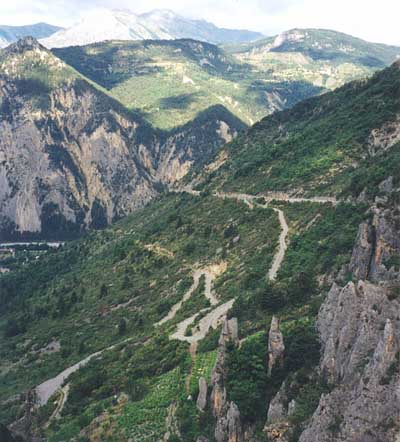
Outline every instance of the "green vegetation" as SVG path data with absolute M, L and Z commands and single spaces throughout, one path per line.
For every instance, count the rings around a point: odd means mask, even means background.
M 352 63 L 367 67 L 374 67 L 382 68 L 396 60 L 398 56 L 398 47 L 381 44 L 371 43 L 349 35 L 332 30 L 320 29 L 293 29 L 284 33 L 283 36 L 296 38 L 283 38 L 280 44 L 276 44 L 272 47 L 276 37 L 270 37 L 258 40 L 252 43 L 244 43 L 225 47 L 229 52 L 247 54 L 251 51 L 256 53 L 269 47 L 273 53 L 301 53 L 312 58 L 314 60 L 330 60 L 335 65 L 339 65 L 343 63 Z
M 219 329 L 211 331 L 199 344 L 195 356 L 187 343 L 169 339 L 178 323 L 210 306 L 204 295 L 204 278 L 173 319 L 159 326 L 155 326 L 183 296 L 193 284 L 193 271 L 219 263 L 224 270 L 215 278 L 213 289 L 221 302 L 236 299 L 228 316 L 238 318 L 241 346 L 228 345 L 226 365 L 228 399 L 236 402 L 246 424 L 251 422 L 257 434 L 262 430 L 269 402 L 284 384 L 287 400 L 298 404 L 290 418 L 297 435 L 316 408 L 321 394 L 329 391 L 316 370 L 320 356 L 320 344 L 315 325 L 319 308 L 332 280 L 349 260 L 359 224 L 369 216 L 366 204 L 354 202 L 364 188 L 368 188 L 367 198 L 399 198 L 395 191 L 388 197 L 379 185 L 391 174 L 394 186 L 398 186 L 398 142 L 381 152 L 371 152 L 370 134 L 372 130 L 396 119 L 399 109 L 400 76 L 398 66 L 393 66 L 367 81 L 352 83 L 332 93 L 303 102 L 290 110 L 274 114 L 226 147 L 227 161 L 213 173 L 204 172 L 200 197 L 185 194 L 165 194 L 145 208 L 101 231 L 94 231 L 58 249 L 40 252 L 38 259 L 23 261 L 24 255 L 17 254 L 9 263 L 13 271 L 0 277 L 0 331 L 6 339 L 0 340 L 0 396 L 12 401 L 0 409 L 0 419 L 7 424 L 20 414 L 18 401 L 11 399 L 15 394 L 33 387 L 94 352 L 106 349 L 68 379 L 70 394 L 59 420 L 54 420 L 44 432 L 51 442 L 59 442 L 79 437 L 82 441 L 109 440 L 157 442 L 170 430 L 170 441 L 177 441 L 178 431 L 186 442 L 195 442 L 199 435 L 212 436 L 214 421 L 209 407 L 202 413 L 195 408 L 199 377 L 204 376 L 209 381 L 216 358 Z M 148 71 L 150 61 L 131 60 L 131 50 L 142 51 L 142 57 L 157 58 L 160 43 L 133 43 L 124 55 L 122 42 L 74 49 L 84 61 L 109 47 L 109 61 L 124 60 L 119 70 L 94 72 L 94 65 L 85 64 L 108 87 L 115 90 L 133 79 L 160 75 L 159 68 Z M 330 194 L 347 201 L 336 205 L 307 202 L 271 202 L 271 208 L 250 208 L 244 202 L 212 196 L 217 188 L 259 194 L 268 190 L 297 189 L 309 195 Z M 222 80 L 234 59 L 207 47 L 215 59 L 213 66 L 203 66 L 204 46 L 187 46 L 183 41 L 172 44 L 163 43 L 165 51 L 174 48 L 175 65 L 184 55 L 202 75 L 213 76 Z M 279 317 L 285 344 L 284 361 L 268 374 L 267 335 L 273 315 Z M 267 275 L 277 248 L 280 227 L 274 207 L 282 209 L 289 226 L 288 247 L 276 280 L 268 281 Z M 185 112 L 200 101 L 193 92 L 176 89 L 172 98 L 166 95 L 154 98 L 172 113 L 183 105 Z M 391 382 L 400 363 L 398 356 L 382 381 L 383 385 Z M 51 402 L 37 417 L 43 425 L 54 410 Z M 329 427 L 333 434 L 340 431 L 341 418 L 340 414 Z M 54 341 L 60 344 L 60 351 L 46 352 L 47 344 Z M 102 228 L 102 207 L 96 206 L 96 221 Z M 385 265 L 398 267 L 398 257 L 394 256 Z M 127 75 L 128 69 L 136 69 L 135 76 Z M 394 289 L 387 296 L 396 297 L 398 291 Z
M 204 186 L 210 181 L 215 188 L 223 186 L 225 190 L 246 192 L 254 194 L 268 190 L 292 190 L 301 189 L 311 195 L 331 194 L 336 195 L 354 193 L 365 185 L 376 185 L 385 174 L 385 166 L 390 164 L 392 156 L 396 162 L 388 167 L 389 172 L 395 172 L 397 161 L 396 147 L 388 153 L 383 150 L 375 155 L 368 150 L 369 138 L 373 129 L 379 128 L 386 123 L 395 121 L 400 110 L 400 103 L 398 99 L 400 84 L 400 77 L 398 64 L 393 66 L 373 76 L 370 80 L 351 83 L 331 93 L 305 101 L 288 110 L 276 113 L 257 124 L 246 134 L 239 137 L 227 146 L 228 159 L 219 170 L 205 177 Z
M 164 375 L 157 380 L 150 393 L 141 401 L 130 404 L 125 408 L 123 413 L 118 419 L 118 424 L 127 437 L 131 437 L 135 440 L 142 440 L 148 442 L 156 442 L 161 439 L 166 431 L 166 419 L 170 405 L 174 402 L 182 389 L 182 373 L 177 369 Z
M 15 44 L 0 52 L 0 64 L 2 72 L 7 72 L 7 76 L 16 80 L 23 96 L 36 96 L 48 91 L 66 82 L 76 79 L 79 75 L 73 68 L 60 61 L 45 49 L 38 45 L 25 48 L 20 46 L 19 44 Z
M 192 40 L 124 42 L 119 41 L 98 43 L 82 47 L 61 48 L 52 50 L 55 54 L 86 77 L 108 90 L 110 94 L 130 109 L 139 110 L 151 123 L 160 128 L 169 129 L 188 122 L 200 112 L 212 105 L 222 105 L 247 124 L 252 124 L 273 111 L 289 107 L 302 100 L 342 85 L 346 82 L 372 74 L 376 70 L 393 62 L 399 53 L 398 48 L 369 43 L 337 32 L 311 29 L 304 31 L 304 40 L 288 41 L 278 47 L 272 48 L 274 37 L 252 43 L 219 48 L 211 44 Z
M 215 289 L 222 299 L 231 298 L 244 275 L 234 272 L 240 261 L 250 268 L 260 262 L 269 267 L 278 234 L 278 223 L 274 212 L 266 210 L 252 213 L 244 205 L 211 197 L 197 198 L 186 195 L 170 195 L 104 231 L 92 233 L 79 241 L 69 243 L 59 250 L 50 251 L 20 270 L 3 276 L 0 280 L 1 318 L 2 333 L 13 333 L 13 338 L 1 341 L 2 379 L 2 396 L 36 385 L 87 355 L 129 336 L 139 342 L 154 333 L 153 323 L 162 318 L 169 307 L 179 300 L 189 285 L 194 266 L 227 260 L 229 270 L 221 278 L 221 283 Z M 60 340 L 62 352 L 42 354 L 35 352 L 54 339 Z M 231 238 L 226 238 L 224 232 L 233 222 L 242 240 L 234 245 Z M 184 308 L 188 313 L 196 310 L 205 300 L 204 296 L 195 296 Z M 121 321 L 126 321 L 126 328 L 121 338 Z M 209 219 L 213 219 L 213 226 L 209 228 Z M 15 362 L 12 370 L 5 369 Z
M 52 50 L 55 54 L 82 74 L 104 88 L 127 108 L 141 112 L 147 120 L 159 128 L 168 129 L 184 124 L 212 105 L 222 105 L 247 124 L 252 124 L 277 108 L 285 107 L 323 91 L 323 89 L 304 80 L 294 82 L 283 80 L 279 82 L 271 75 L 266 72 L 261 75 L 248 64 L 241 62 L 214 45 L 190 40 L 170 41 L 116 42 L 99 43 L 82 47 L 62 48 Z
M 248 338 L 239 349 L 232 348 L 229 354 L 228 365 L 229 369 L 228 376 L 227 389 L 230 399 L 234 401 L 238 406 L 244 418 L 250 420 L 257 420 L 265 416 L 265 411 L 264 406 L 266 400 L 271 399 L 266 392 L 271 389 L 271 382 L 268 380 L 266 363 L 267 359 L 267 338 L 264 332 L 261 332 Z
M 198 197 L 171 194 L 103 231 L 92 233 L 59 249 L 46 252 L 36 260 L 0 279 L 1 321 L 4 334 L 12 324 L 14 336 L 2 342 L 2 394 L 6 397 L 49 378 L 85 356 L 116 342 L 121 342 L 114 350 L 105 352 L 71 377 L 71 392 L 61 420 L 50 425 L 48 434 L 54 442 L 75 435 L 82 426 L 89 428 L 93 419 L 108 412 L 104 434 L 140 435 L 150 441 L 165 431 L 165 421 L 168 406 L 177 401 L 179 421 L 190 442 L 213 424 L 208 415 L 198 416 L 194 402 L 187 401 L 186 380 L 193 398 L 197 396 L 199 376 L 209 379 L 215 360 L 219 330 L 211 332 L 199 346 L 194 365 L 190 360 L 187 344 L 167 339 L 177 323 L 208 305 L 203 293 L 204 280 L 172 321 L 155 330 L 153 323 L 161 319 L 192 285 L 192 268 L 227 261 L 227 270 L 215 280 L 214 288 L 221 300 L 237 298 L 231 314 L 238 317 L 241 337 L 246 339 L 240 349 L 233 349 L 229 358 L 229 393 L 246 418 L 261 425 L 262 416 L 252 414 L 251 405 L 265 403 L 279 388 L 284 377 L 303 369 L 311 371 L 319 358 L 319 346 L 313 323 L 321 300 L 315 278 L 348 259 L 360 215 L 349 206 L 334 207 L 314 204 L 284 205 L 293 238 L 276 284 L 266 283 L 266 277 L 277 243 L 279 224 L 275 213 L 268 209 L 250 209 L 246 204 L 205 195 Z M 266 377 L 266 331 L 273 313 L 280 315 L 288 351 L 284 368 L 270 380 Z M 53 339 L 61 341 L 61 351 L 49 354 L 36 353 Z M 310 275 L 300 280 L 287 270 L 298 261 Z M 171 374 L 178 383 L 170 383 L 162 403 L 156 392 L 164 391 L 163 383 Z M 340 224 L 344 240 L 334 243 L 329 240 Z M 112 397 L 127 394 L 127 403 L 117 405 Z M 9 410 L 2 410 L 2 419 L 7 422 L 13 417 Z M 321 215 L 309 226 L 317 214 Z
M 192 372 L 190 378 L 189 392 L 193 397 L 197 397 L 199 380 L 203 376 L 210 385 L 211 377 L 211 373 L 216 361 L 217 354 L 216 351 L 209 351 L 211 352 L 197 354 L 194 364 L 192 368 Z

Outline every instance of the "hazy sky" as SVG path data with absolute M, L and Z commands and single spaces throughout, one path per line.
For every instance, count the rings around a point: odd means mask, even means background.
M 189 17 L 204 18 L 220 26 L 256 30 L 270 35 L 296 27 L 315 27 L 339 30 L 368 40 L 400 45 L 400 28 L 398 24 L 400 15 L 400 0 L 230 0 L 66 0 L 0 0 L 0 24 L 20 25 L 42 21 L 63 26 L 67 26 L 77 21 L 80 15 L 91 9 L 99 7 L 126 8 L 136 12 L 145 12 L 157 8 L 168 8 Z

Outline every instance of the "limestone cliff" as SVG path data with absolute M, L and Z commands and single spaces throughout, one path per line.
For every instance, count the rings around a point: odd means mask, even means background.
M 25 233 L 45 236 L 63 234 L 76 234 L 89 227 L 101 227 L 143 205 L 156 196 L 165 185 L 171 185 L 185 175 L 192 166 L 206 159 L 245 126 L 222 107 L 211 109 L 192 122 L 171 132 L 156 131 L 139 115 L 126 110 L 118 103 L 91 85 L 83 78 L 30 37 L 8 48 L 0 54 L 0 230 L 2 237 Z
M 397 441 L 400 436 L 400 378 L 399 373 L 400 363 L 399 280 L 394 258 L 399 255 L 399 234 L 397 218 L 397 209 L 389 205 L 373 206 L 371 221 L 361 225 L 350 265 L 354 280 L 344 285 L 335 283 L 332 287 L 319 313 L 318 326 L 323 348 L 320 366 L 321 374 L 331 386 L 331 392 L 322 396 L 309 425 L 300 438 L 300 442 L 333 442 L 337 441 L 356 442 L 388 442 Z
M 229 342 L 234 345 L 238 345 L 238 326 L 236 317 L 225 321 L 219 342 L 217 360 L 212 375 L 211 409 L 216 420 L 215 431 L 214 435 L 216 442 L 244 442 L 243 432 L 239 408 L 235 403 L 227 400 L 227 392 L 225 384 L 226 376 L 226 346 Z

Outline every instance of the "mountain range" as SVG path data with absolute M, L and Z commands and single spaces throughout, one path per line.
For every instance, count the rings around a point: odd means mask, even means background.
M 54 49 L 54 54 L 72 66 L 81 73 L 106 89 L 115 98 L 129 108 L 139 110 L 154 125 L 167 130 L 187 122 L 211 104 L 223 105 L 250 126 L 273 111 L 289 107 L 299 101 L 342 85 L 348 81 L 366 76 L 394 61 L 400 53 L 400 48 L 369 43 L 341 33 L 316 29 L 290 30 L 273 38 L 253 43 L 220 47 L 202 42 L 185 39 L 177 40 L 149 40 L 138 42 L 117 41 L 97 43 L 85 46 Z M 292 42 L 290 47 L 284 45 L 285 38 Z M 314 47 L 314 53 L 310 54 L 310 47 Z
M 62 29 L 62 28 L 44 23 L 38 23 L 33 25 L 21 26 L 10 26 L 0 25 L 0 48 L 5 47 L 11 43 L 13 43 L 22 38 L 29 36 L 31 36 L 37 39 L 49 37 L 51 35 Z
M 3 28 L 3 43 L 13 42 L 0 52 L 0 442 L 399 442 L 400 426 L 400 47 L 367 42 L 336 31 L 320 29 L 293 29 L 269 38 L 245 31 L 221 30 L 206 22 L 189 20 L 164 10 L 138 15 L 125 11 L 100 10 L 69 29 L 56 29 L 40 24 L 29 29 Z
M 276 36 L 261 39 L 256 42 L 228 45 L 226 48 L 234 53 L 241 53 L 243 57 L 260 56 L 269 52 L 276 53 L 296 53 L 300 52 L 305 56 L 310 58 L 315 61 L 321 61 L 328 60 L 333 61 L 337 64 L 348 62 L 352 63 L 356 62 L 362 65 L 372 67 L 382 67 L 393 62 L 396 58 L 400 58 L 399 46 L 393 46 L 377 43 L 371 43 L 344 33 L 331 30 L 321 29 L 293 29 L 284 32 Z
M 61 30 L 48 37 L 41 40 L 42 44 L 48 48 L 84 45 L 107 40 L 133 40 L 189 38 L 218 44 L 230 42 L 243 42 L 255 40 L 261 38 L 262 34 L 253 31 L 223 29 L 203 20 L 192 20 L 179 15 L 170 10 L 159 9 L 139 15 L 127 10 L 117 10 L 99 9 L 88 13 L 77 23 L 69 28 Z
M 399 434 L 400 342 L 400 208 L 400 61 L 386 68 L 268 116 L 222 147 L 201 155 L 204 162 L 150 203 L 112 225 L 48 251 L 17 250 L 1 258 L 10 271 L 0 276 L 0 327 L 4 337 L 0 342 L 0 419 L 9 429 L 0 428 L 5 437 L 39 438 L 50 442 L 111 440 L 141 442 L 265 442 L 394 442 Z M 47 151 L 35 163 L 56 178 L 48 190 L 45 182 L 38 203 L 53 191 L 65 192 L 56 180 L 64 176 L 71 189 L 87 186 L 96 190 L 103 176 L 111 196 L 125 182 L 124 166 L 114 175 L 107 168 L 114 158 L 112 154 L 98 162 L 93 153 L 117 151 L 118 165 L 126 162 L 143 184 L 150 175 L 155 131 L 125 109 L 36 42 L 28 39 L 2 53 L 3 72 L 9 72 L 1 85 L 4 127 L 6 152 L 13 150 L 13 137 L 17 138 L 17 153 L 27 152 L 38 136 Z M 75 155 L 87 160 L 90 180 L 71 179 Z M 48 83 L 40 83 L 32 97 L 32 80 L 48 66 Z M 49 62 L 33 67 L 32 53 Z M 105 219 L 99 204 L 89 212 Z M 133 156 L 123 155 L 130 145 Z M 199 140 L 189 138 L 192 149 Z
M 197 169 L 225 143 L 231 140 L 249 125 L 274 111 L 289 108 L 299 101 L 323 93 L 330 87 L 373 72 L 396 54 L 397 48 L 369 44 L 341 34 L 329 33 L 328 41 L 324 30 L 304 30 L 301 39 L 299 29 L 285 34 L 287 39 L 297 41 L 285 53 L 279 45 L 259 51 L 258 43 L 237 50 L 231 47 L 226 50 L 211 44 L 187 39 L 132 42 L 113 41 L 78 47 L 48 50 L 35 40 L 28 37 L 0 52 L 1 82 L 1 156 L 0 223 L 3 237 L 67 237 L 79 235 L 90 227 L 102 227 L 144 205 L 188 174 L 193 167 Z M 310 36 L 323 48 L 329 44 L 330 56 L 312 58 L 308 52 Z M 369 49 L 374 54 L 375 66 L 364 62 Z M 344 52 L 344 39 L 348 42 Z

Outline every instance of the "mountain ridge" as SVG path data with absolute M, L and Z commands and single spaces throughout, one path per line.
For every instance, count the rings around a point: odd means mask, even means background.
M 161 189 L 185 175 L 193 162 L 200 162 L 216 151 L 220 145 L 232 139 L 245 125 L 222 107 L 211 107 L 191 123 L 169 132 L 154 129 L 139 113 L 127 110 L 119 102 L 102 92 L 32 38 L 26 38 L 5 49 L 0 55 L 0 63 L 5 73 L 1 78 L 1 130 L 4 135 L 1 140 L 2 161 L 0 171 L 2 185 L 0 196 L 2 234 L 12 237 L 19 234 L 34 235 L 75 235 L 89 226 L 100 227 L 143 205 L 160 193 Z
M 153 202 L 103 230 L 94 231 L 51 252 L 17 251 L 2 258 L 11 271 L 0 276 L 0 327 L 6 339 L 0 340 L 1 418 L 14 433 L 30 438 L 32 433 L 53 442 L 78 439 L 153 442 L 162 440 L 196 442 L 263 442 L 267 438 L 281 442 L 393 442 L 399 433 L 400 341 L 400 121 L 400 65 L 399 61 L 368 79 L 359 80 L 269 116 L 211 156 L 196 180 L 187 179 L 177 191 L 161 195 Z M 35 408 L 35 392 L 48 403 Z M 121 120 L 109 126 L 110 132 L 120 131 Z M 60 385 L 66 369 L 74 372 Z M 99 126 L 91 121 L 87 128 L 96 132 Z
M 47 24 L 47 23 L 40 22 L 35 24 L 22 26 L 16 26 L 0 25 L 0 48 L 8 45 L 15 42 L 21 38 L 31 36 L 38 39 L 48 37 L 52 34 L 64 28 L 60 28 L 62 27 Z
M 169 10 L 156 10 L 142 14 L 135 14 L 128 10 L 111 10 L 103 9 L 92 11 L 85 16 L 75 25 L 65 30 L 60 31 L 41 41 L 46 46 L 50 48 L 89 44 L 107 40 L 129 40 L 162 39 L 191 38 L 216 43 L 220 43 L 228 41 L 250 41 L 259 38 L 262 34 L 250 31 L 240 31 L 223 29 L 203 20 L 195 20 L 187 19 Z
M 351 182 L 353 174 L 362 163 L 373 162 L 375 137 L 379 137 L 377 143 L 384 143 L 390 146 L 396 142 L 399 105 L 397 97 L 400 80 L 400 62 L 396 61 L 389 67 L 373 75 L 370 79 L 356 80 L 345 85 L 332 92 L 303 101 L 289 109 L 277 112 L 256 124 L 243 136 L 226 147 L 224 164 L 215 174 L 216 186 L 226 186 L 225 190 L 235 191 L 236 186 L 242 190 L 246 188 L 251 193 L 265 190 L 284 191 L 294 194 L 330 193 L 343 192 L 348 196 L 355 183 Z M 289 121 L 297 121 L 295 126 L 286 126 Z M 246 150 L 239 149 L 246 139 Z M 337 133 L 337 123 L 340 122 L 341 131 Z M 309 126 L 312 121 L 319 129 Z M 307 137 L 307 148 L 302 137 Z M 226 182 L 224 176 L 228 177 Z
M 218 47 L 211 44 L 189 39 L 168 40 L 114 41 L 89 45 L 54 49 L 54 53 L 87 77 L 100 84 L 128 108 L 142 110 L 154 126 L 168 129 L 174 125 L 182 124 L 191 119 L 199 111 L 211 104 L 222 104 L 250 126 L 275 110 L 286 108 L 304 99 L 336 88 L 351 80 L 369 76 L 380 66 L 385 66 L 393 61 L 398 53 L 398 48 L 376 46 L 356 39 L 358 45 L 352 51 L 342 52 L 343 47 L 350 48 L 354 38 L 329 30 L 330 40 L 325 40 L 328 45 L 333 38 L 337 45 L 323 58 L 312 58 L 307 52 L 308 45 L 302 43 L 294 53 L 290 47 L 279 52 L 271 51 L 273 39 L 266 50 L 251 49 L 242 52 L 237 48 Z M 312 35 L 313 42 L 318 40 L 320 34 Z M 374 62 L 372 67 L 370 53 L 374 53 Z M 321 54 L 326 49 L 320 49 Z

